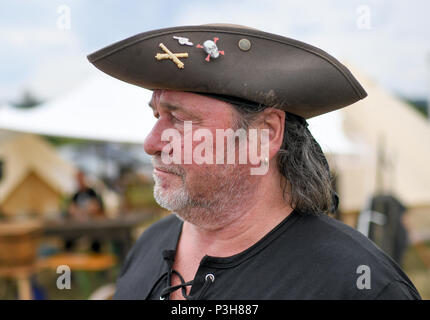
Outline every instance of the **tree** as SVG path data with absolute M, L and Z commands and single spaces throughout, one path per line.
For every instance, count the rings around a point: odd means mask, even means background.
M 428 113 L 427 100 L 423 99 L 405 99 L 406 101 L 407 102 L 419 112 L 426 117 L 430 116 L 429 115 Z
M 22 94 L 22 95 L 17 102 L 12 103 L 13 106 L 18 108 L 27 109 L 34 107 L 38 105 L 43 101 L 35 96 L 32 92 L 28 90 L 24 90 Z

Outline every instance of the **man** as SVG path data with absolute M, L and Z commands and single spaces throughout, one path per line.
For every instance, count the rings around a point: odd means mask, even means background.
M 155 187 L 154 194 L 159 204 L 175 213 L 152 225 L 140 238 L 127 257 L 117 284 L 116 299 L 420 299 L 419 295 L 412 283 L 394 262 L 361 234 L 325 214 L 337 209 L 337 196 L 332 190 L 329 168 L 321 149 L 308 130 L 305 119 L 347 106 L 365 97 L 366 92 L 347 69 L 324 51 L 297 41 L 246 27 L 226 25 L 206 25 L 171 28 L 146 32 L 124 40 L 89 55 L 89 60 L 99 69 L 117 78 L 154 91 L 150 104 L 157 121 L 143 146 L 153 158 Z M 247 131 L 247 144 L 241 145 L 240 129 Z M 227 133 L 221 140 L 217 139 L 219 132 Z M 256 149 L 259 156 L 251 156 Z
M 76 175 L 77 190 L 73 195 L 67 209 L 67 217 L 73 221 L 84 222 L 93 219 L 99 219 L 104 218 L 104 207 L 102 199 L 100 195 L 96 193 L 96 191 L 87 184 L 85 173 L 81 170 L 79 170 Z M 101 242 L 97 239 L 91 239 L 91 252 L 99 253 L 101 249 Z M 76 244 L 76 239 L 65 239 L 65 251 L 73 251 Z
M 71 218 L 77 221 L 86 221 L 92 218 L 99 218 L 104 216 L 103 209 L 103 203 L 101 197 L 96 192 L 93 188 L 89 187 L 86 181 L 85 173 L 81 170 L 76 173 L 77 190 L 71 199 L 68 209 L 68 213 Z

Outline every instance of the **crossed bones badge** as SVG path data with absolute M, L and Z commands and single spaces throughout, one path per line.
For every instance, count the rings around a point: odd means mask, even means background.
M 178 68 L 183 69 L 184 67 L 184 63 L 178 58 L 186 58 L 188 57 L 188 53 L 173 53 L 162 43 L 158 44 L 165 53 L 164 54 L 160 53 L 159 53 L 154 57 L 158 60 L 170 59 L 171 60 L 176 64 Z
M 179 69 L 184 69 L 184 63 L 178 58 L 187 58 L 189 53 L 173 53 L 162 43 L 160 43 L 159 46 L 166 53 L 157 53 L 155 57 L 158 60 L 163 60 L 167 59 L 171 60 L 176 64 Z M 216 44 L 219 39 L 220 38 L 214 37 L 213 40 L 206 40 L 203 45 L 197 44 L 196 47 L 204 49 L 207 54 L 205 60 L 209 62 L 210 58 L 217 59 L 220 55 L 224 55 L 224 51 L 218 49 Z M 178 40 L 179 44 L 193 46 L 192 42 L 189 42 L 188 38 L 173 36 L 174 39 Z

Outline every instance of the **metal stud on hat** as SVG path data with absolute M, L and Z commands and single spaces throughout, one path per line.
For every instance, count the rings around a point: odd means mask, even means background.
M 251 46 L 251 42 L 247 39 L 244 38 L 244 39 L 239 40 L 238 45 L 240 49 L 240 50 L 245 51 L 246 51 L 250 50 Z

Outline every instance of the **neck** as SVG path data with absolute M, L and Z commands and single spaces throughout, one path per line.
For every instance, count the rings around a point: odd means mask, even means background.
M 277 225 L 289 215 L 293 210 L 284 200 L 278 183 L 262 181 L 259 186 L 247 194 L 240 197 L 241 201 L 230 207 L 225 207 L 224 212 L 220 213 L 223 217 L 232 217 L 229 219 L 221 219 L 225 221 L 213 227 L 205 225 L 199 225 L 184 221 L 183 230 L 183 234 L 187 240 L 187 247 L 195 252 L 199 252 L 201 256 L 206 255 L 221 257 L 230 256 L 242 252 L 257 242 L 273 229 Z

